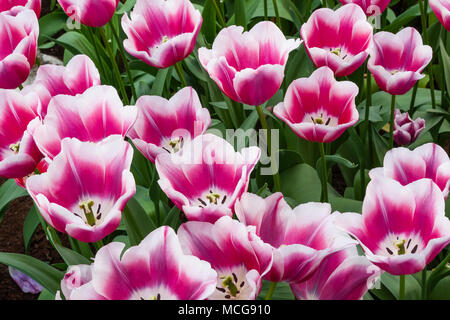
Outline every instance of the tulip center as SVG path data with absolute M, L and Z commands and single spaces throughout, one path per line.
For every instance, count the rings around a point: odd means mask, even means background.
M 207 194 L 202 197 L 197 199 L 199 203 L 198 204 L 199 207 L 202 208 L 206 207 L 210 205 L 215 205 L 224 204 L 227 198 L 227 195 L 221 195 L 220 193 L 214 192 L 210 190 Z
M 231 275 L 220 276 L 219 278 L 218 285 L 215 289 L 222 294 L 225 299 L 235 299 L 239 298 L 239 296 L 243 287 L 245 286 L 246 282 L 243 280 L 239 279 L 236 273 L 231 273 Z
M 395 71 L 391 71 L 391 75 L 394 75 L 400 71 L 398 70 L 393 70 Z
M 12 143 L 9 147 L 10 150 L 12 151 L 16 154 L 18 154 L 20 147 L 20 142 L 17 143 L 13 144 Z
M 73 212 L 76 216 L 80 217 L 84 222 L 90 226 L 95 226 L 102 218 L 102 213 L 101 211 L 102 207 L 101 203 L 96 204 L 94 200 L 90 199 L 82 201 L 81 200 L 78 204 L 78 208 L 82 210 L 81 211 L 75 210 L 79 212 Z
M 161 295 L 159 292 L 156 296 L 152 296 L 148 299 L 143 298 L 145 297 L 140 297 L 140 300 L 161 300 Z
M 162 38 L 161 43 L 165 43 L 169 40 L 168 36 L 164 35 Z
M 161 147 L 169 153 L 175 153 L 179 151 L 182 148 L 184 140 L 183 137 L 179 137 L 168 141 L 167 145 L 163 147 Z
M 331 48 L 329 49 L 332 54 L 334 54 L 344 60 L 348 57 L 348 55 L 343 49 L 338 47 L 339 48 L 333 48 L 335 49 Z
M 332 119 L 331 117 L 324 117 L 323 113 L 320 113 L 320 115 L 310 115 L 310 120 L 315 124 L 322 125 L 326 125 L 326 126 L 330 125 L 330 123 Z
M 387 239 L 386 241 L 386 245 L 380 247 L 384 247 L 387 253 L 392 256 L 398 256 L 406 254 L 413 254 L 417 252 L 419 246 L 418 241 L 414 241 L 416 240 L 412 238 L 403 238 L 397 237 L 394 239 Z

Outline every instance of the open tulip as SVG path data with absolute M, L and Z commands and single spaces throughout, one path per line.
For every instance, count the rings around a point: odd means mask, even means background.
M 156 168 L 160 177 L 159 184 L 162 189 L 175 205 L 183 211 L 189 220 L 207 221 L 212 222 L 225 215 L 232 216 L 234 204 L 237 198 L 247 190 L 251 172 L 258 161 L 260 156 L 260 149 L 256 147 L 245 148 L 236 153 L 233 146 L 223 139 L 211 134 L 206 134 L 197 137 L 190 142 L 186 142 L 181 150 L 177 153 L 172 154 L 166 153 L 159 154 L 156 159 Z
M 422 270 L 450 242 L 450 221 L 445 215 L 445 203 L 442 193 L 435 183 L 429 179 L 421 179 L 404 186 L 395 180 L 383 178 L 376 178 L 369 183 L 363 203 L 362 214 L 352 213 L 345 213 L 337 218 L 337 224 L 358 239 L 368 259 L 383 270 L 395 275 L 413 274 Z
M 335 11 L 328 8 L 322 8 L 314 11 L 306 23 L 302 25 L 300 32 L 306 50 L 314 64 L 318 67 L 327 66 L 332 69 L 336 76 L 346 76 L 352 73 L 362 65 L 368 56 L 368 51 L 373 35 L 373 27 L 367 20 L 363 10 L 357 5 L 352 3 L 343 6 Z
M 106 25 L 111 19 L 117 7 L 120 0 L 57 0 L 66 14 L 71 18 L 76 21 L 78 21 L 87 26 L 94 27 L 100 27 Z
M 254 300 L 260 293 L 262 278 L 271 268 L 273 256 L 271 247 L 263 242 L 260 238 L 255 235 L 252 229 L 225 215 L 214 223 L 193 221 L 182 224 L 178 230 L 178 234 L 183 251 L 196 256 L 210 263 L 213 268 L 218 273 L 214 291 L 208 299 L 213 300 Z
M 340 1 L 343 5 L 347 4 L 352 3 L 356 4 L 361 7 L 367 16 L 379 16 L 386 9 L 390 2 L 390 0 L 340 0 Z
M 7 11 L 11 9 L 16 6 L 22 6 L 27 7 L 33 10 L 38 18 L 39 18 L 41 10 L 41 0 L 2 0 L 0 3 L 0 11 Z
M 50 160 L 43 158 L 37 165 L 37 166 L 33 172 L 26 176 L 21 178 L 15 178 L 15 181 L 17 185 L 23 188 L 26 188 L 26 180 L 31 176 L 37 173 L 43 173 L 47 171 Z
M 26 182 L 27 189 L 45 220 L 58 231 L 68 234 L 74 238 L 84 242 L 96 242 L 113 232 L 119 225 L 123 208 L 129 199 L 135 194 L 136 188 L 135 182 L 130 170 L 133 153 L 131 145 L 123 140 L 120 135 L 115 135 L 97 143 L 87 142 L 82 142 L 74 138 L 65 138 L 61 144 L 61 151 L 50 164 L 46 173 L 30 177 Z
M 98 142 L 111 135 L 120 135 L 124 137 L 136 119 L 137 111 L 135 107 L 128 106 L 124 107 L 120 98 L 115 88 L 110 86 L 97 86 L 87 89 L 84 93 L 75 96 L 63 95 L 59 95 L 51 99 L 48 107 L 47 114 L 43 120 L 37 127 L 33 135 L 37 145 L 42 152 L 51 159 L 52 159 L 61 151 L 61 140 L 67 137 L 72 138 L 76 138 L 82 141 Z
M 33 92 L 39 95 L 41 103 L 41 108 L 39 114 L 43 119 L 47 112 L 48 105 L 52 97 L 61 94 L 73 96 L 84 93 L 89 88 L 93 86 L 100 85 L 100 76 L 98 71 L 91 59 L 85 55 L 78 55 L 71 58 L 66 67 L 48 64 L 40 66 L 37 72 L 35 80 L 31 85 L 24 87 L 23 92 Z
M 287 40 L 281 31 L 273 22 L 264 21 L 256 24 L 248 33 L 240 26 L 231 26 L 221 30 L 214 41 L 211 50 L 204 48 L 199 48 L 199 59 L 203 67 L 224 93 L 233 100 L 250 105 L 259 105 L 267 101 L 277 92 L 281 85 L 284 77 L 284 72 L 289 53 L 300 45 L 299 39 L 291 39 Z
M 8 11 L 0 12 L 0 43 L 2 44 L 0 48 L 0 88 L 9 89 L 15 89 L 27 79 L 35 62 L 37 51 L 37 43 L 39 31 L 39 26 L 37 17 L 33 10 L 18 6 Z
M 36 145 L 32 135 L 35 129 L 33 120 L 37 118 L 37 110 L 39 107 L 39 101 L 36 95 L 30 94 L 26 95 L 14 90 L 10 90 L 0 89 L 0 176 L 7 178 L 22 178 L 32 173 L 43 157 Z
M 335 80 L 332 70 L 327 67 L 322 67 L 314 71 L 310 78 L 301 78 L 293 81 L 288 88 L 284 101 L 275 106 L 274 113 L 277 117 L 286 122 L 291 129 L 300 137 L 309 141 L 318 142 L 331 142 L 335 140 L 348 128 L 354 125 L 359 120 L 359 114 L 356 108 L 355 102 L 355 98 L 359 91 L 357 86 L 353 82 L 347 81 L 343 81 L 339 82 Z
M 304 281 L 314 273 L 324 258 L 333 253 L 356 244 L 350 237 L 334 226 L 335 215 L 331 213 L 331 206 L 327 203 L 317 203 L 313 202 L 302 204 L 293 209 L 285 201 L 282 194 L 278 192 L 264 199 L 254 194 L 246 193 L 236 202 L 235 208 L 236 214 L 240 221 L 247 226 L 252 226 L 256 227 L 256 233 L 263 241 L 271 246 L 274 252 L 273 265 L 269 273 L 265 274 L 265 279 L 275 282 L 283 281 L 293 283 Z
M 131 55 L 139 59 L 152 66 L 159 68 L 167 68 L 186 58 L 194 49 L 198 33 L 202 24 L 202 18 L 201 14 L 192 4 L 189 0 L 137 0 L 136 4 L 131 14 L 131 20 L 126 13 L 122 18 L 122 27 L 128 38 L 124 42 L 125 50 Z
M 204 133 L 208 128 L 211 122 L 210 115 L 208 109 L 202 107 L 196 91 L 190 87 L 185 87 L 176 93 L 170 100 L 157 96 L 142 96 L 137 100 L 136 105 L 138 112 L 137 120 L 127 134 L 132 140 L 135 145 L 150 161 L 154 162 L 157 155 L 161 153 L 171 153 L 178 152 L 186 140 L 191 140 Z
M 406 185 L 420 179 L 427 178 L 433 180 L 443 193 L 446 199 L 450 188 L 450 160 L 448 155 L 444 149 L 438 145 L 433 143 L 428 143 L 417 148 L 412 151 L 406 148 L 402 147 L 392 149 L 387 152 L 384 158 L 383 167 L 375 168 L 369 172 L 370 179 L 382 178 L 384 177 L 396 180 L 402 185 Z
M 430 6 L 433 11 L 442 25 L 444 26 L 446 30 L 450 31 L 450 1 L 446 0 L 430 0 L 429 3 Z
M 396 34 L 382 31 L 375 34 L 373 38 L 373 43 L 369 50 L 370 57 L 367 65 L 375 80 L 380 89 L 394 95 L 401 95 L 409 91 L 419 79 L 421 79 L 426 75 L 420 74 L 423 70 L 430 62 L 432 58 L 432 47 L 423 44 L 420 33 L 412 27 L 408 27 L 401 30 Z
M 364 295 L 374 284 L 379 278 L 382 272 L 378 267 L 369 262 L 367 258 L 363 256 L 359 256 L 356 247 L 351 247 L 328 256 L 323 261 L 313 276 L 304 282 L 296 284 L 291 284 L 291 288 L 295 296 L 298 300 L 358 300 L 362 299 Z
M 408 145 L 414 142 L 418 137 L 421 132 L 425 127 L 425 120 L 421 118 L 418 118 L 413 121 L 407 112 L 403 113 L 399 110 L 395 108 L 394 119 L 394 131 L 393 133 L 394 137 L 394 141 L 399 145 Z

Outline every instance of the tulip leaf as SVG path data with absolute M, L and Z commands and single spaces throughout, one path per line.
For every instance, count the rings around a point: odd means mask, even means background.
M 421 286 L 414 276 L 410 275 L 405 275 L 405 299 L 410 300 L 417 300 L 421 298 Z M 381 281 L 395 298 L 398 299 L 399 293 L 399 276 L 395 276 L 385 272 L 381 276 Z
M 332 211 L 338 211 L 342 213 L 347 212 L 351 212 L 362 213 L 362 201 L 355 200 L 342 197 L 330 197 L 329 201 L 330 205 L 331 203 Z
M 315 169 L 307 164 L 303 163 L 294 166 L 280 173 L 281 185 L 282 192 L 286 197 L 290 197 L 297 202 L 297 204 L 313 201 L 320 201 L 321 193 L 321 181 L 318 174 Z
M 246 28 L 246 14 L 245 10 L 246 10 L 245 4 L 245 0 L 234 0 L 235 8 L 235 25 L 238 25 L 244 27 L 245 30 Z
M 276 287 L 271 299 L 272 300 L 295 300 L 295 297 L 290 288 L 289 284 L 285 282 L 279 282 Z M 264 300 L 271 284 L 269 281 L 263 280 L 262 283 L 262 287 L 259 295 L 257 299 L 260 300 Z
M 50 232 L 48 232 L 50 242 L 52 243 L 54 247 L 58 252 L 61 257 L 67 265 L 68 266 L 83 264 L 90 264 L 91 262 L 89 259 L 78 253 L 70 249 L 64 247 L 59 241 L 59 240 L 53 238 L 56 233 Z
M 125 3 L 121 4 L 120 8 L 117 9 L 116 14 L 118 15 L 122 15 L 123 13 L 130 12 L 134 6 L 136 2 L 136 0 L 127 0 Z
M 175 206 L 171 208 L 167 214 L 165 219 L 163 223 L 163 225 L 165 225 L 169 226 L 175 230 L 177 230 L 181 223 L 180 214 L 180 210 Z
M 125 208 L 122 216 L 124 221 L 131 246 L 137 245 L 152 231 L 157 228 L 152 221 L 145 211 L 136 199 L 132 197 L 128 202 Z
M 38 300 L 46 300 L 51 301 L 55 300 L 55 294 L 54 294 L 50 292 L 46 289 L 44 288 L 40 294 L 39 295 Z
M 450 92 L 450 57 L 447 53 L 444 45 L 441 39 L 440 40 L 440 49 L 441 57 L 443 64 L 444 65 L 440 67 L 442 67 L 444 71 L 445 81 L 447 89 L 447 93 Z
M 151 95 L 155 95 L 162 96 L 166 79 L 169 73 L 172 69 L 170 66 L 169 68 L 161 69 L 159 70 L 153 83 L 152 88 L 150 93 Z
M 58 10 L 50 13 L 44 16 L 39 19 L 39 38 L 38 42 L 40 46 L 47 40 L 44 36 L 51 37 L 63 30 L 66 25 L 66 23 L 69 18 L 62 10 Z
M 33 236 L 37 228 L 40 223 L 39 216 L 38 218 L 39 213 L 36 211 L 36 207 L 34 206 L 33 206 L 28 213 L 26 218 L 24 222 L 23 231 L 23 235 L 25 250 L 28 253 L 30 243 Z
M 0 263 L 13 267 L 24 273 L 33 279 L 40 284 L 50 292 L 55 295 L 60 288 L 60 282 L 64 275 L 64 272 L 60 271 L 44 262 L 30 256 L 25 255 L 21 254 L 0 252 Z
M 202 25 L 201 30 L 207 42 L 212 43 L 214 40 L 216 36 L 216 24 L 217 18 L 216 11 L 212 2 L 217 0 L 206 0 L 204 4 L 204 7 L 202 15 L 203 21 Z
M 1 221 L 6 210 L 10 202 L 16 199 L 27 195 L 27 194 L 26 190 L 20 187 L 16 184 L 14 180 L 10 179 L 3 183 L 0 187 L 0 221 Z

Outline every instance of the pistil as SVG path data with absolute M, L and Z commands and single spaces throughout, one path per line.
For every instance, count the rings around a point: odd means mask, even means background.
M 20 142 L 19 142 L 15 144 L 11 144 L 9 147 L 9 149 L 15 153 L 16 155 L 19 151 L 20 147 Z
M 87 222 L 90 226 L 94 226 L 95 224 L 95 220 L 94 213 L 92 209 L 92 208 L 94 205 L 94 201 L 92 200 L 86 200 L 88 201 L 81 202 L 79 203 L 79 207 L 84 211 Z

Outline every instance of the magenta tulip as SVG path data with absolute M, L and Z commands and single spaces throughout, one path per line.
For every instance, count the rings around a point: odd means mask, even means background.
M 0 177 L 11 178 L 22 178 L 32 173 L 43 157 L 36 145 L 32 135 L 34 131 L 37 118 L 37 110 L 39 107 L 39 101 L 36 95 L 30 94 L 24 95 L 17 91 L 11 90 L 0 89 Z
M 340 0 L 340 1 L 343 5 L 347 4 L 352 3 L 356 4 L 361 7 L 367 16 L 379 16 L 386 9 L 390 2 L 390 0 Z
M 169 101 L 159 96 L 142 96 L 137 100 L 136 105 L 138 112 L 137 120 L 128 133 L 128 137 L 130 137 L 135 145 L 143 155 L 153 162 L 158 154 L 163 153 L 173 153 L 178 152 L 186 140 L 191 140 L 204 133 L 208 128 L 211 122 L 210 115 L 208 109 L 202 107 L 196 91 L 190 87 L 186 87 L 178 91 Z
M 61 151 L 61 140 L 67 137 L 72 138 L 76 138 L 82 141 L 98 142 L 111 135 L 121 135 L 123 138 L 136 120 L 137 112 L 136 108 L 130 106 L 124 107 L 120 98 L 115 88 L 110 86 L 96 86 L 88 89 L 83 93 L 75 96 L 63 95 L 58 95 L 51 100 L 48 107 L 47 114 L 41 123 L 36 129 L 33 136 L 39 149 L 47 156 L 52 159 Z
M 40 66 L 33 84 L 27 86 L 22 90 L 25 92 L 33 92 L 39 95 L 42 109 L 38 112 L 43 119 L 47 112 L 48 105 L 52 97 L 61 94 L 73 96 L 84 93 L 89 88 L 93 86 L 100 85 L 100 76 L 98 71 L 91 59 L 85 55 L 77 55 L 71 59 L 65 67 L 49 64 Z
M 356 247 L 351 247 L 333 254 L 325 258 L 313 276 L 304 282 L 296 284 L 291 284 L 291 288 L 295 296 L 298 300 L 358 300 L 362 299 L 364 294 L 370 289 L 379 278 L 382 272 L 378 267 L 369 262 L 367 258 L 363 256 L 359 256 Z
M 429 4 L 431 8 L 437 17 L 440 22 L 444 27 L 447 31 L 450 31 L 450 1 L 446 0 L 429 0 Z
M 352 73 L 362 65 L 368 56 L 368 49 L 372 39 L 373 33 L 372 25 L 367 21 L 366 16 L 361 8 L 355 4 L 347 4 L 334 11 L 328 8 L 322 8 L 314 11 L 306 23 L 302 25 L 300 32 L 301 38 L 303 39 L 306 50 L 314 64 L 318 67 L 327 66 L 332 69 L 336 76 L 346 76 Z
M 355 97 L 357 96 L 359 89 L 353 82 L 347 81 L 335 81 L 332 70 L 327 67 L 322 67 L 314 71 L 310 78 L 301 78 L 293 81 L 288 88 L 284 101 L 274 107 L 274 114 L 283 121 L 300 137 L 309 141 L 318 142 L 331 142 L 335 140 L 348 128 L 354 125 L 359 120 L 359 115 L 355 103 Z
M 182 224 L 178 231 L 180 242 L 184 252 L 194 255 L 210 263 L 213 268 L 217 273 L 217 277 L 214 291 L 208 299 L 213 300 L 254 300 L 260 293 L 262 278 L 271 268 L 273 256 L 271 247 L 265 243 L 243 224 L 225 215 L 214 223 L 193 221 Z
M 335 215 L 331 215 L 331 206 L 327 203 L 317 203 L 313 202 L 302 204 L 293 209 L 285 201 L 282 194 L 278 192 L 264 199 L 254 194 L 246 193 L 236 202 L 235 209 L 238 219 L 247 226 L 252 226 L 256 228 L 256 233 L 265 243 L 270 244 L 274 253 L 273 265 L 270 271 L 264 278 L 274 282 L 283 281 L 293 283 L 304 281 L 314 273 L 324 258 L 333 253 L 356 244 L 352 239 L 334 226 Z
M 21 6 L 29 8 L 33 10 L 38 18 L 40 17 L 41 7 L 41 0 L 2 0 L 0 3 L 0 11 L 7 11 L 12 9 L 13 7 L 17 6 Z
M 395 108 L 394 119 L 394 141 L 399 145 L 408 145 L 414 142 L 425 127 L 425 120 L 421 118 L 418 118 L 413 121 L 407 112 L 403 113 L 399 110 Z
M 50 164 L 46 173 L 30 177 L 26 182 L 27 190 L 36 204 L 44 219 L 57 230 L 83 242 L 96 242 L 113 232 L 119 225 L 123 208 L 129 199 L 135 194 L 136 188 L 135 182 L 130 170 L 133 153 L 131 145 L 124 141 L 120 135 L 115 135 L 97 143 L 87 142 L 82 142 L 74 138 L 65 138 L 61 144 L 61 151 Z
M 420 33 L 412 27 L 408 27 L 403 29 L 396 34 L 381 31 L 375 34 L 373 38 L 373 44 L 369 50 L 370 56 L 367 66 L 374 77 L 376 82 L 380 89 L 394 95 L 401 95 L 409 91 L 419 79 L 425 77 L 421 73 L 430 62 L 432 58 L 432 47 L 423 44 Z
M 270 99 L 279 89 L 283 81 L 285 68 L 290 52 L 299 47 L 301 41 L 292 39 L 287 40 L 281 31 L 273 22 L 265 21 L 256 24 L 248 33 L 240 26 L 231 26 L 221 30 L 214 41 L 211 50 L 204 48 L 199 48 L 199 59 L 203 67 L 224 93 L 233 100 L 250 105 L 259 105 Z
M 198 33 L 202 24 L 202 18 L 201 14 L 192 4 L 189 0 L 137 0 L 136 4 L 131 14 L 131 20 L 126 13 L 122 18 L 122 27 L 128 38 L 124 42 L 125 49 L 128 53 L 150 65 L 159 68 L 167 68 L 186 58 L 194 49 Z
M 363 203 L 362 214 L 352 213 L 344 213 L 336 220 L 338 225 L 358 239 L 368 259 L 383 270 L 395 275 L 403 275 L 416 273 L 424 269 L 427 264 L 431 262 L 438 253 L 450 243 L 450 221 L 445 215 L 445 202 L 441 191 L 431 179 L 421 179 L 404 186 L 395 180 L 383 178 L 376 178 L 369 183 Z
M 0 12 L 0 41 L 2 44 L 0 48 L 0 88 L 9 89 L 15 89 L 27 79 L 35 62 L 37 51 L 37 43 L 39 31 L 39 26 L 37 17 L 33 10 L 18 6 L 8 11 Z
M 433 143 L 429 143 L 416 148 L 412 151 L 406 148 L 402 147 L 392 149 L 387 152 L 384 159 L 383 167 L 375 168 L 370 171 L 369 175 L 372 179 L 379 178 L 388 178 L 396 180 L 402 185 L 406 185 L 418 180 L 425 178 L 433 180 L 443 193 L 444 197 L 447 198 L 450 187 L 450 160 L 446 151 L 438 145 Z
M 166 153 L 159 154 L 156 159 L 156 168 L 160 177 L 159 184 L 162 189 L 175 205 L 183 211 L 189 220 L 193 220 L 213 222 L 223 216 L 232 216 L 234 204 L 237 198 L 247 190 L 251 173 L 260 158 L 260 149 L 256 147 L 245 148 L 236 153 L 233 146 L 223 139 L 211 134 L 206 134 L 196 138 L 190 142 L 187 141 L 179 152 L 174 154 Z
M 78 21 L 87 26 L 92 27 L 100 27 L 106 25 L 111 19 L 117 7 L 120 0 L 57 0 L 66 14 L 71 18 L 76 21 Z
M 43 173 L 47 171 L 50 160 L 44 158 L 38 163 L 35 170 L 26 176 L 21 178 L 15 178 L 15 181 L 17 185 L 23 188 L 26 188 L 26 180 L 33 175 L 37 173 Z

